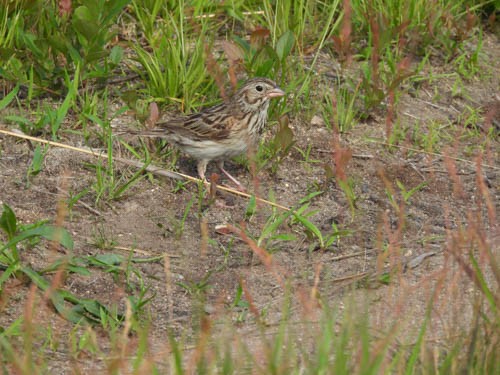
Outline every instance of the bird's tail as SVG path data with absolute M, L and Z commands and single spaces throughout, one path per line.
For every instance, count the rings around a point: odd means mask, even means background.
M 150 137 L 165 138 L 166 135 L 165 130 L 155 128 L 151 129 L 137 130 L 133 129 L 123 128 L 124 129 L 118 128 L 120 129 L 113 130 L 113 135 L 116 136 L 131 136 L 146 137 Z
M 116 128 L 118 129 L 113 129 L 112 134 L 112 135 L 116 137 L 127 136 L 138 136 L 140 132 L 139 130 L 136 130 L 124 128 Z
M 150 129 L 139 130 L 124 128 L 119 128 L 113 131 L 113 135 L 118 136 L 125 135 L 145 137 L 161 137 L 165 138 L 165 131 L 161 129 L 155 127 L 158 121 L 159 117 L 159 110 L 157 105 L 155 102 L 151 102 L 149 108 L 150 110 L 148 119 L 145 121 L 146 125 L 150 127 Z

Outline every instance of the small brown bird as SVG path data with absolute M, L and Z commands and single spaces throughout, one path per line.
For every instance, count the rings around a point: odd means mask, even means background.
M 204 109 L 200 112 L 166 121 L 158 124 L 152 130 L 138 131 L 131 131 L 127 133 L 142 136 L 164 138 L 198 161 L 197 166 L 199 177 L 204 180 L 207 166 L 210 161 L 215 160 L 221 171 L 232 181 L 241 188 L 241 184 L 224 169 L 224 160 L 228 159 L 246 152 L 248 148 L 257 143 L 267 121 L 267 115 L 270 99 L 283 96 L 285 92 L 280 89 L 273 80 L 265 78 L 254 78 L 249 80 L 228 100 L 218 105 Z

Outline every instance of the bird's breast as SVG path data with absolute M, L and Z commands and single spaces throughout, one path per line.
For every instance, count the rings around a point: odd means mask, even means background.
M 213 160 L 219 160 L 228 159 L 239 155 L 245 153 L 248 148 L 249 142 L 250 141 L 248 137 L 233 137 L 220 141 L 208 140 L 198 141 L 194 141 L 185 138 L 176 140 L 175 143 L 180 149 L 194 158 L 200 160 L 200 159 Z

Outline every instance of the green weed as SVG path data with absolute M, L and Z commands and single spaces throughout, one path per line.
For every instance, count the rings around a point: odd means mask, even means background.
M 2 214 L 0 218 L 0 228 L 7 237 L 7 242 L 0 242 L 0 268 L 4 270 L 0 278 L 0 290 L 9 278 L 22 275 L 27 278 L 42 291 L 52 290 L 48 295 L 51 302 L 56 311 L 64 318 L 74 323 L 85 321 L 91 323 L 98 323 L 104 317 L 108 320 L 117 321 L 121 319 L 119 315 L 111 313 L 105 306 L 94 300 L 81 299 L 66 290 L 54 289 L 50 282 L 40 273 L 29 267 L 22 264 L 19 252 L 19 246 L 29 240 L 43 238 L 61 245 L 71 251 L 73 250 L 73 241 L 68 231 L 63 228 L 47 224 L 35 225 L 26 227 L 19 225 L 16 216 L 10 207 L 4 203 Z M 72 309 L 67 308 L 66 303 L 73 305 Z
M 34 150 L 33 154 L 33 158 L 30 165 L 29 166 L 27 172 L 26 181 L 27 179 L 27 187 L 29 187 L 32 176 L 33 177 L 40 173 L 42 169 L 45 156 L 48 151 L 48 146 L 44 146 L 43 151 L 40 145 L 37 145 Z
M 18 85 L 16 85 L 13 89 L 0 100 L 0 110 L 4 110 L 15 98 L 17 94 L 19 91 L 20 86 Z
M 58 13 L 55 3 L 45 6 L 41 0 L 33 3 L 24 3 L 18 8 L 22 15 L 22 22 L 17 22 L 15 31 L 17 35 L 12 60 L 25 69 L 10 70 L 11 79 L 16 79 L 22 83 L 26 82 L 28 73 L 33 66 L 34 70 L 33 80 L 39 91 L 48 88 L 59 88 L 54 82 L 59 82 L 64 72 L 74 72 L 78 65 L 82 72 L 82 79 L 86 79 L 109 74 L 109 64 L 119 62 L 116 56 L 116 49 L 121 48 L 116 46 L 111 60 L 106 60 L 110 55 L 109 43 L 116 34 L 117 30 L 112 25 L 129 0 L 115 0 L 111 1 L 95 0 L 82 0 L 71 14 Z M 33 24 L 34 28 L 30 29 Z
M 146 34 L 146 40 L 148 44 L 146 48 L 134 43 L 133 48 L 136 54 L 136 60 L 140 65 L 140 70 L 136 64 L 130 67 L 141 76 L 147 85 L 147 93 L 160 103 L 168 100 L 181 103 L 182 110 L 188 112 L 200 105 L 200 101 L 213 87 L 213 82 L 210 78 L 205 63 L 205 55 L 206 43 L 212 43 L 206 39 L 197 36 L 208 36 L 208 21 L 204 18 L 198 19 L 199 23 L 195 26 L 190 24 L 186 18 L 185 2 L 181 1 L 171 12 L 163 12 L 165 22 L 155 24 L 159 31 Z M 144 14 L 136 1 L 135 7 L 139 22 L 150 24 L 150 16 Z M 155 12 L 159 12 L 158 7 L 154 7 Z M 149 26 L 145 26 L 147 31 Z M 182 98 L 181 102 L 178 98 Z
M 104 139 L 107 149 L 106 159 L 105 162 L 101 159 L 95 164 L 88 164 L 88 167 L 95 170 L 96 176 L 95 183 L 91 186 L 96 195 L 96 204 L 103 199 L 108 200 L 115 200 L 120 198 L 133 186 L 146 176 L 143 172 L 150 162 L 149 158 L 142 167 L 129 178 L 118 173 L 115 169 L 113 141 L 112 130 L 110 124 L 111 120 L 103 120 L 95 116 L 88 115 L 89 120 L 97 124 L 102 131 L 102 138 Z M 113 115 L 118 116 L 126 109 L 122 108 Z
M 281 116 L 278 121 L 278 129 L 273 138 L 266 144 L 259 148 L 256 159 L 257 163 L 257 169 L 258 171 L 263 169 L 270 165 L 270 172 L 275 174 L 279 166 L 289 154 L 296 141 L 295 142 L 293 132 L 289 126 L 289 120 L 287 116 Z
M 386 189 L 386 194 L 392 207 L 395 209 L 395 212 L 399 213 L 401 208 L 401 204 L 402 202 L 405 206 L 409 205 L 411 199 L 414 194 L 423 189 L 427 186 L 427 182 L 423 182 L 414 187 L 409 190 L 408 191 L 402 182 L 397 179 L 396 184 L 399 189 L 399 192 L 402 199 L 401 203 L 398 200 L 390 189 Z
M 342 133 L 348 131 L 353 128 L 361 116 L 355 105 L 358 99 L 360 84 L 358 84 L 354 90 L 340 86 L 340 84 L 335 93 L 331 94 L 325 94 L 323 103 L 321 107 L 323 119 L 324 119 L 325 123 L 329 129 L 335 128 Z
M 58 133 L 71 107 L 73 107 L 75 103 L 79 81 L 79 68 L 78 66 L 71 81 L 67 75 L 66 77 L 68 81 L 67 84 L 68 91 L 66 96 L 61 105 L 54 109 L 53 107 L 45 104 L 43 109 L 39 109 L 35 112 L 38 119 L 34 122 L 24 117 L 16 115 L 6 116 L 5 120 L 18 123 L 23 132 L 30 135 L 37 135 L 41 132 L 50 131 L 54 140 L 58 139 Z

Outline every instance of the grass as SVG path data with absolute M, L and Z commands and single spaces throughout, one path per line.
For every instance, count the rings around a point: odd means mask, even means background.
M 0 328 L 0 363 L 5 373 L 50 373 L 55 353 L 63 353 L 75 373 L 88 373 L 91 367 L 107 373 L 153 373 L 374 374 L 499 373 L 500 320 L 498 255 L 488 233 L 498 227 L 494 199 L 482 175 L 496 133 L 493 125 L 484 135 L 482 109 L 468 105 L 453 121 L 416 119 L 410 126 L 399 117 L 404 96 L 430 94 L 432 103 L 442 100 L 439 83 L 447 79 L 453 96 L 469 100 L 466 83 L 486 77 L 482 12 L 489 12 L 494 1 L 381 1 L 237 0 L 207 5 L 202 1 L 117 0 L 10 2 L 0 9 L 0 70 L 2 123 L 25 133 L 62 142 L 73 140 L 106 150 L 107 157 L 86 165 L 94 173 L 91 185 L 60 197 L 55 216 L 24 224 L 4 200 L 0 220 L 0 311 L 18 298 L 25 311 L 14 319 L 4 319 Z M 309 175 L 324 163 L 325 181 L 313 181 L 290 210 L 265 209 L 253 194 L 243 214 L 223 226 L 232 241 L 209 238 L 207 228 L 216 190 L 181 182 L 170 191 L 186 202 L 180 212 L 170 211 L 165 235 L 180 243 L 193 220 L 201 232 L 199 269 L 185 279 L 175 279 L 168 256 L 137 258 L 131 248 L 125 256 L 103 226 L 99 226 L 91 241 L 100 254 L 78 255 L 65 221 L 79 221 L 73 210 L 80 200 L 90 196 L 98 209 L 112 209 L 148 177 L 151 184 L 157 184 L 145 168 L 161 155 L 149 152 L 150 146 L 115 142 L 112 124 L 128 114 L 144 123 L 154 102 L 164 111 L 189 113 L 227 97 L 244 77 L 259 75 L 274 78 L 289 95 L 270 109 L 274 136 L 263 140 L 254 160 L 236 162 L 253 171 L 278 179 L 288 158 L 294 157 Z M 377 253 L 377 271 L 357 274 L 346 280 L 329 279 L 331 265 L 314 259 L 341 249 L 347 237 L 362 236 L 365 214 L 360 207 L 365 197 L 351 167 L 356 156 L 341 140 L 362 122 L 378 117 L 384 118 L 384 137 L 374 140 L 388 156 L 405 150 L 414 155 L 444 155 L 444 170 L 456 200 L 468 213 L 461 216 L 448 207 L 445 240 L 424 232 L 414 246 L 427 247 L 438 241 L 444 264 L 412 284 L 406 280 L 404 255 L 416 250 L 403 245 L 414 203 L 430 185 L 427 181 L 413 183 L 382 175 L 383 187 L 377 200 L 387 207 L 378 220 L 377 237 L 368 241 Z M 278 321 L 272 314 L 272 303 L 262 304 L 252 290 L 253 277 L 242 271 L 236 291 L 207 308 L 211 293 L 239 242 L 251 253 L 250 268 L 257 260 L 282 294 Z M 180 328 L 174 324 L 174 300 L 157 302 L 158 294 L 151 286 L 151 276 L 140 265 L 161 263 L 168 292 L 177 286 L 192 297 L 190 321 Z M 77 276 L 100 279 L 111 275 L 112 283 L 125 297 L 122 304 L 69 292 L 67 280 Z M 297 124 L 308 124 L 315 113 L 321 116 L 335 151 L 329 160 L 319 156 L 314 147 L 300 142 Z M 297 275 L 277 262 L 275 254 L 292 249 L 298 244 L 306 248 L 311 263 L 303 286 L 293 282 Z M 35 146 L 27 162 L 24 187 L 30 190 L 42 176 L 51 147 Z M 464 179 L 457 165 L 466 158 L 475 160 L 475 202 L 463 203 Z M 313 204 L 326 194 L 334 194 L 344 218 L 334 218 L 326 224 Z M 26 264 L 25 253 L 44 245 L 58 255 L 42 269 Z M 127 175 L 115 167 L 120 152 L 145 161 L 144 167 Z M 169 316 L 163 337 L 155 336 L 155 303 L 169 304 Z M 334 85 L 325 71 L 324 61 L 339 61 Z M 222 249 L 223 262 L 215 265 L 206 258 L 207 249 Z M 373 305 L 371 289 L 384 288 L 384 307 Z M 57 331 L 59 316 L 72 324 L 66 335 Z M 23 295 L 15 296 L 16 281 L 32 284 Z M 169 150 L 160 162 L 175 164 L 178 156 Z M 342 300 L 335 292 L 339 284 L 350 293 Z M 423 301 L 423 309 L 408 309 L 414 300 Z M 41 311 L 46 321 L 39 322 L 36 313 Z M 437 65 L 447 72 L 434 74 Z M 255 191 L 260 184 L 254 175 Z M 67 249 L 61 257 L 56 250 Z

